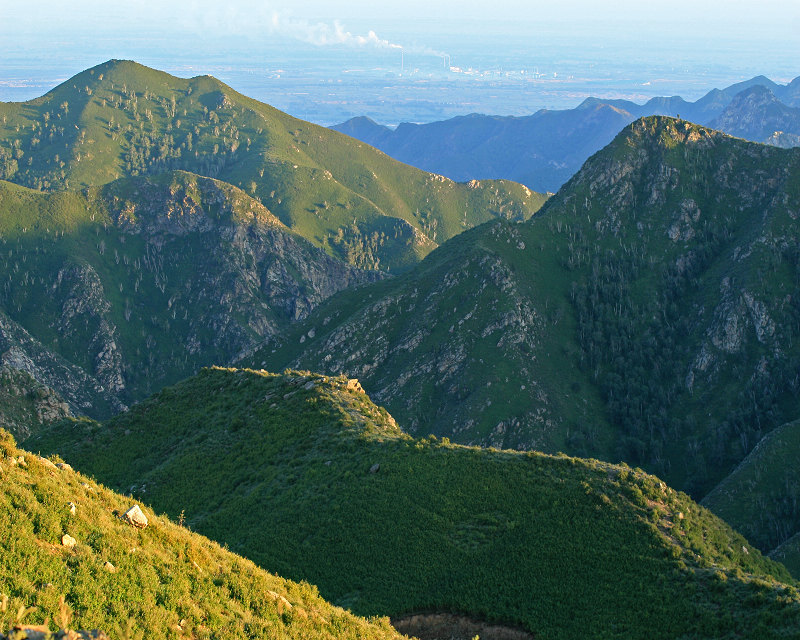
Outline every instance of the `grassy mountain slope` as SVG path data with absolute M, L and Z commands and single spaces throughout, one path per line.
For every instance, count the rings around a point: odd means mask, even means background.
M 380 277 L 348 266 L 291 232 L 261 203 L 227 183 L 179 171 L 154 176 L 127 178 L 77 192 L 44 193 L 0 181 L 0 309 L 0 343 L 3 359 L 60 392 L 76 412 L 102 416 L 196 371 L 200 366 L 229 361 L 305 314 L 319 302 L 340 289 Z
M 128 510 L 134 502 L 73 471 L 56 467 L 53 462 L 17 449 L 8 433 L 0 431 L 0 628 L 7 629 L 16 619 L 20 606 L 36 608 L 25 616 L 24 623 L 42 624 L 47 617 L 64 627 L 104 629 L 113 637 L 131 637 L 130 633 L 163 638 L 263 638 L 378 639 L 401 638 L 385 621 L 367 622 L 325 602 L 311 584 L 290 582 L 267 572 L 215 544 L 144 507 L 149 526 L 139 530 L 123 522 L 118 516 Z M 62 542 L 66 534 L 77 543 L 71 548 Z M 65 597 L 66 609 L 59 605 L 59 598 Z
M 441 242 L 470 227 L 495 217 L 526 218 L 542 205 L 544 197 L 514 183 L 494 181 L 464 185 L 408 167 L 349 137 L 296 119 L 238 93 L 209 75 L 185 80 L 131 62 L 110 61 L 76 75 L 41 98 L 28 102 L 0 104 L 0 178 L 38 189 L 59 189 L 103 185 L 121 177 L 157 174 L 169 169 L 181 169 L 226 181 L 241 188 L 267 206 L 283 223 L 316 245 L 358 267 L 395 270 L 409 267 Z
M 800 479 L 797 474 L 797 469 L 800 464 L 800 420 L 782 426 L 765 436 L 739 466 L 702 500 L 704 505 L 740 531 L 763 550 L 771 551 L 800 531 Z
M 687 120 L 755 141 L 787 146 L 798 146 L 794 132 L 794 110 L 800 78 L 788 85 L 777 85 L 762 75 L 720 90 L 714 89 L 696 102 L 688 102 L 677 96 L 652 98 L 642 105 L 626 100 L 605 100 L 589 98 L 576 108 L 556 111 L 543 110 L 526 117 L 508 117 L 477 114 L 424 124 L 403 123 L 393 130 L 362 117 L 354 118 L 333 128 L 370 144 L 403 162 L 459 180 L 487 177 L 503 177 L 520 182 L 537 191 L 556 191 L 578 170 L 586 159 L 611 141 L 623 127 L 640 117 L 655 115 L 680 116 Z M 767 108 L 742 107 L 740 94 L 749 94 L 752 88 L 773 93 L 776 102 Z M 772 138 L 774 131 L 785 131 L 779 138 Z
M 468 448 L 429 438 L 415 441 L 401 431 L 390 416 L 347 379 L 289 372 L 281 376 L 247 370 L 211 369 L 162 392 L 105 424 L 77 421 L 27 441 L 33 449 L 55 450 L 112 486 L 129 491 L 174 516 L 184 511 L 189 524 L 271 570 L 317 584 L 322 595 L 361 613 L 400 614 L 419 611 L 455 612 L 521 626 L 541 638 L 799 637 L 800 599 L 795 588 L 775 580 L 790 580 L 784 567 L 768 560 L 709 512 L 642 471 L 563 456 Z
M 657 116 L 635 122 L 599 153 L 533 219 L 522 225 L 492 223 L 450 242 L 404 278 L 372 286 L 354 297 L 334 298 L 283 337 L 268 344 L 246 362 L 273 369 L 289 366 L 358 376 L 369 391 L 415 433 L 433 433 L 467 442 L 582 453 L 639 464 L 701 497 L 733 469 L 768 431 L 796 417 L 798 352 L 798 213 L 800 209 L 800 152 L 747 143 L 682 121 Z

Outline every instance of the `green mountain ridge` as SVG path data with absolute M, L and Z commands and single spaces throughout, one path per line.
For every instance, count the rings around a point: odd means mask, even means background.
M 570 453 L 638 464 L 701 498 L 737 465 L 766 433 L 797 416 L 798 322 L 798 213 L 800 209 L 800 152 L 749 143 L 683 121 L 656 116 L 636 121 L 600 152 L 532 219 L 520 225 L 495 221 L 452 240 L 403 277 L 332 298 L 308 317 L 242 363 L 274 370 L 290 367 L 354 376 L 414 434 L 432 433 L 461 442 Z
M 143 529 L 134 528 L 119 518 L 134 502 L 63 466 L 16 448 L 10 435 L 0 430 L 0 628 L 6 630 L 18 621 L 20 606 L 24 611 L 22 623 L 43 624 L 47 618 L 63 627 L 104 629 L 114 638 L 144 636 L 167 638 L 224 638 L 401 639 L 386 620 L 365 621 L 323 600 L 312 585 L 284 580 L 144 507 L 148 525 Z
M 417 440 L 406 435 L 384 409 L 375 406 L 352 379 L 299 372 L 277 375 L 251 370 L 207 369 L 103 424 L 83 420 L 59 425 L 25 442 L 33 450 L 58 451 L 71 463 L 175 516 L 184 512 L 188 524 L 272 571 L 316 584 L 323 596 L 358 613 L 396 616 L 417 611 L 454 612 L 523 627 L 539 638 L 798 637 L 800 600 L 785 568 L 767 559 L 714 515 L 640 470 L 563 456 L 462 447 L 432 438 Z
M 509 181 L 485 181 L 462 184 L 406 166 L 347 136 L 299 120 L 242 95 L 208 75 L 185 80 L 127 61 L 112 60 L 76 75 L 42 97 L 26 103 L 0 103 L 0 178 L 38 189 L 56 190 L 106 184 L 120 177 L 157 174 L 176 168 L 219 179 L 240 187 L 267 206 L 282 222 L 317 246 L 355 266 L 372 269 L 400 270 L 410 267 L 439 243 L 468 228 L 497 216 L 522 219 L 536 211 L 546 198 Z

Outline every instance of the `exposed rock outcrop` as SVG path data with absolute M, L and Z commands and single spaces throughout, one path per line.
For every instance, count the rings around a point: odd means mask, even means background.
M 68 239 L 46 237 L 2 251 L 0 266 L 15 274 L 21 263 L 26 270 L 22 279 L 9 276 L 0 296 L 0 359 L 9 366 L 23 371 L 64 397 L 73 414 L 104 418 L 166 385 L 210 364 L 224 364 L 251 352 L 264 338 L 276 334 L 341 289 L 382 278 L 380 273 L 359 270 L 335 259 L 287 229 L 264 205 L 229 184 L 180 171 L 161 176 L 117 181 L 103 188 L 86 204 L 108 212 Z M 83 248 L 78 252 L 71 248 L 75 243 Z

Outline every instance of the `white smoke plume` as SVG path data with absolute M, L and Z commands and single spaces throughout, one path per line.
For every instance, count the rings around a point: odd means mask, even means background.
M 391 49 L 402 50 L 406 53 L 443 57 L 448 55 L 444 52 L 438 51 L 426 46 L 415 45 L 405 46 L 379 37 L 374 30 L 369 30 L 366 35 L 354 34 L 347 30 L 337 19 L 331 23 L 321 22 L 311 22 L 301 19 L 285 16 L 273 11 L 270 27 L 271 32 L 289 37 L 318 46 L 342 45 L 356 47 L 370 47 L 378 49 Z
M 347 46 L 355 48 L 365 48 L 401 50 L 405 53 L 439 57 L 447 57 L 446 53 L 419 44 L 403 45 L 381 37 L 372 29 L 363 34 L 350 32 L 339 20 L 327 21 L 311 21 L 293 16 L 290 12 L 273 8 L 262 0 L 243 0 L 222 6 L 209 0 L 193 0 L 194 10 L 174 15 L 171 21 L 177 21 L 198 34 L 214 33 L 252 37 L 256 34 L 265 32 L 278 36 L 286 37 L 317 46 Z M 154 11 L 165 21 L 171 10 L 172 3 L 157 2 L 153 0 L 140 0 L 153 5 Z
M 275 11 L 272 16 L 271 27 L 272 31 L 282 35 L 287 35 L 302 41 L 319 46 L 338 45 L 345 45 L 359 47 L 370 47 L 388 49 L 403 49 L 400 45 L 381 38 L 371 29 L 366 35 L 358 35 L 346 30 L 339 21 L 335 21 L 331 24 L 322 22 L 313 23 L 300 19 L 283 17 Z

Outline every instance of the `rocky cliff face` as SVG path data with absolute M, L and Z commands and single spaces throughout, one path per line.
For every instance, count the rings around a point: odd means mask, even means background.
M 96 412 L 102 414 L 112 414 L 127 408 L 112 391 L 106 390 L 97 379 L 59 354 L 46 347 L 19 324 L 10 318 L 4 313 L 0 312 L 0 361 L 6 370 L 24 375 L 36 382 L 35 386 L 25 382 L 26 388 L 37 389 L 36 384 L 51 390 L 66 401 L 69 413 L 76 415 Z
M 53 390 L 39 383 L 27 372 L 16 368 L 11 364 L 4 362 L 0 366 L 0 427 L 8 431 L 17 438 L 27 438 L 42 427 L 72 415 L 69 405 Z
M 380 278 L 379 274 L 357 270 L 325 254 L 290 232 L 263 205 L 227 184 L 179 172 L 156 178 L 124 180 L 86 194 L 81 206 L 92 211 L 93 220 L 71 232 L 35 233 L 35 220 L 16 236 L 5 240 L 0 263 L 5 285 L 0 301 L 8 314 L 1 329 L 9 342 L 6 358 L 15 366 L 62 394 L 75 413 L 103 416 L 114 412 L 166 384 L 190 374 L 202 365 L 227 362 L 249 352 L 262 340 L 308 314 L 319 303 L 340 289 Z M 50 208 L 58 206 L 56 197 L 30 194 Z
M 50 288 L 51 295 L 61 302 L 60 316 L 53 319 L 53 328 L 61 340 L 76 352 L 84 345 L 90 358 L 89 370 L 105 389 L 116 394 L 124 391 L 123 358 L 117 343 L 119 338 L 117 329 L 110 317 L 111 306 L 98 273 L 91 264 L 66 262 L 58 271 Z

